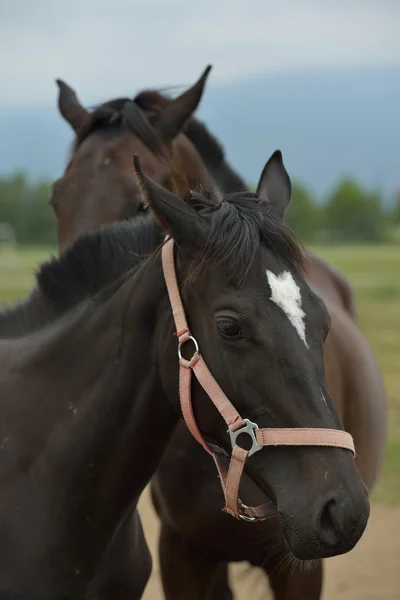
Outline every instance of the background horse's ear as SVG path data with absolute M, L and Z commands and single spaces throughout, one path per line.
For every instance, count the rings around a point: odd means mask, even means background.
M 138 185 L 141 191 L 143 201 L 151 210 L 155 217 L 162 227 L 176 242 L 179 247 L 190 249 L 198 249 L 203 247 L 207 238 L 208 228 L 205 218 L 201 216 L 190 206 L 184 201 L 154 182 L 143 173 L 138 156 L 134 154 L 134 169 Z
M 77 134 L 80 131 L 89 118 L 89 114 L 80 103 L 74 90 L 61 80 L 57 78 L 56 82 L 59 89 L 58 106 L 61 114 L 64 118 L 72 127 Z
M 155 122 L 154 127 L 162 139 L 166 144 L 170 143 L 182 130 L 188 120 L 197 108 L 201 99 L 206 81 L 211 68 L 210 64 L 205 70 L 199 80 L 189 89 L 175 99 L 169 102 Z
M 266 164 L 262 172 L 257 188 L 257 195 L 266 199 L 271 205 L 279 218 L 283 219 L 284 213 L 289 203 L 291 196 L 291 181 L 283 163 L 281 150 L 277 150 L 272 155 Z

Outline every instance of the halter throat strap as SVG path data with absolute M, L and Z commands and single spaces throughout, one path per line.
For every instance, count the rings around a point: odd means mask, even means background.
M 201 355 L 197 341 L 190 332 L 179 290 L 174 259 L 174 241 L 170 239 L 164 243 L 162 250 L 162 264 L 165 281 L 173 314 L 178 342 L 179 372 L 179 392 L 182 415 L 189 430 L 193 436 L 214 459 L 220 478 L 225 498 L 225 506 L 223 510 L 237 518 L 250 521 L 265 519 L 275 512 L 270 502 L 257 507 L 248 507 L 239 500 L 240 481 L 247 458 L 260 450 L 265 446 L 323 446 L 347 449 L 355 455 L 355 449 L 352 436 L 347 432 L 333 429 L 311 428 L 259 428 L 257 424 L 241 416 L 222 390 L 210 371 Z M 196 423 L 191 400 L 191 390 L 192 372 L 221 415 L 227 425 L 232 447 L 232 452 L 229 465 L 221 453 L 213 449 L 204 439 Z M 252 444 L 250 450 L 245 450 L 235 443 L 239 434 L 246 434 L 250 436 Z M 194 345 L 194 353 L 189 360 L 182 357 L 182 348 L 188 341 Z

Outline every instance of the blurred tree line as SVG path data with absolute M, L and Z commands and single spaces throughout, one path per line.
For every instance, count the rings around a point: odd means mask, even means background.
M 55 245 L 57 239 L 56 218 L 48 201 L 51 187 L 50 181 L 40 181 L 33 183 L 22 173 L 16 173 L 7 177 L 0 177 L 0 223 L 8 223 L 14 228 L 17 242 L 21 244 Z
M 389 206 L 385 205 L 381 194 L 376 190 L 366 189 L 353 179 L 345 178 L 324 198 L 322 202 L 317 202 L 308 189 L 299 183 L 294 184 L 292 190 L 292 199 L 285 218 L 286 224 L 293 229 L 301 240 L 306 243 L 351 243 L 399 241 L 400 221 L 400 195 L 395 199 L 395 203 Z
M 338 184 L 322 202 L 317 202 L 308 189 L 298 183 L 293 185 L 291 202 L 288 209 L 285 221 L 296 233 L 303 242 L 319 242 L 323 243 L 332 242 L 379 242 L 387 239 L 390 227 L 394 221 L 394 213 L 390 215 L 390 209 L 384 206 L 383 200 L 378 191 L 365 189 L 354 180 L 347 178 L 342 180 Z
M 388 241 L 391 237 L 395 238 L 395 231 L 400 232 L 400 192 L 391 208 L 385 207 L 381 195 L 377 191 L 366 189 L 353 180 L 344 178 L 322 202 L 318 202 L 306 187 L 298 183 L 293 185 L 292 199 L 285 219 L 287 223 L 304 243 L 317 242 L 321 243 L 370 242 Z M 32 182 L 24 173 L 17 173 L 10 176 L 0 178 L 0 223 L 8 223 L 14 228 L 18 244 L 56 245 L 56 218 L 48 201 L 51 185 L 49 181 Z

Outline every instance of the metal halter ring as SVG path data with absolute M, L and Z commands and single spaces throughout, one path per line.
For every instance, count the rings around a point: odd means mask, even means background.
M 256 436 L 255 431 L 259 429 L 258 425 L 248 419 L 242 419 L 245 424 L 244 426 L 234 431 L 228 430 L 231 442 L 232 448 L 236 445 L 236 440 L 239 435 L 244 434 L 248 434 L 252 441 L 252 445 L 248 453 L 248 457 L 249 457 L 256 452 L 262 449 L 262 446 L 258 442 Z
M 239 512 L 238 515 L 239 519 L 240 519 L 247 522 L 253 522 L 257 520 L 257 517 L 253 516 L 253 517 L 248 516 L 243 512 Z M 242 502 L 241 501 L 240 507 L 240 511 L 245 510 L 249 507 Z
M 180 364 L 187 367 L 191 367 L 200 355 L 199 348 L 197 341 L 193 336 L 190 335 L 182 341 L 179 341 L 178 346 L 178 355 Z M 181 350 L 183 345 L 190 341 L 194 344 L 195 350 L 191 358 L 186 360 L 182 355 Z

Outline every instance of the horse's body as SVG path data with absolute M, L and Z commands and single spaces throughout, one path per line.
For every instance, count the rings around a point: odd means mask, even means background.
M 192 597 L 195 582 L 186 578 L 187 590 L 179 577 L 184 573 L 179 568 L 180 555 L 176 544 L 189 544 L 194 554 L 185 553 L 184 560 L 189 573 L 194 577 L 193 566 L 197 565 L 202 579 L 203 562 L 201 546 L 196 547 L 201 539 L 208 544 L 208 554 L 217 556 L 216 560 L 207 560 L 206 581 L 208 587 L 215 571 L 219 578 L 214 588 L 214 598 L 224 598 L 221 591 L 229 596 L 226 578 L 226 560 L 248 560 L 256 565 L 259 560 L 259 536 L 263 535 L 267 546 L 268 529 L 261 525 L 254 526 L 227 520 L 225 515 L 215 512 L 220 501 L 220 492 L 206 456 L 195 444 L 181 423 L 178 428 L 167 455 L 154 481 L 153 496 L 163 523 L 161 550 L 162 561 L 166 560 L 164 578 L 169 569 L 174 589 L 166 582 L 169 598 Z M 363 475 L 370 487 L 378 476 L 384 444 L 385 411 L 382 401 L 384 394 L 381 387 L 379 373 L 367 345 L 350 319 L 343 317 L 344 311 L 354 320 L 355 312 L 351 289 L 345 279 L 319 258 L 309 254 L 309 268 L 307 278 L 310 284 L 327 302 L 332 313 L 340 313 L 343 318 L 334 319 L 332 331 L 329 337 L 326 364 L 333 396 L 340 409 L 346 403 L 346 412 L 354 415 L 345 425 L 356 437 Z M 193 122 L 189 122 L 186 132 L 193 145 L 190 150 L 197 148 L 213 179 L 225 193 L 245 188 L 243 181 L 228 166 L 222 154 L 215 156 L 210 149 L 208 132 L 193 129 Z M 302 571 L 291 574 L 274 571 L 276 558 L 265 562 L 265 571 L 274 573 L 271 580 L 279 599 L 292 598 L 288 591 L 292 588 L 298 593 L 304 588 L 314 590 L 315 598 L 319 598 L 321 577 L 320 569 L 305 575 Z M 356 339 L 354 353 L 348 361 L 359 361 L 362 370 L 371 363 L 370 384 L 366 383 L 360 372 L 355 372 L 337 358 L 342 350 L 336 340 L 335 344 L 330 343 L 340 320 L 345 337 L 349 332 Z M 104 182 L 103 188 L 109 195 L 103 204 L 95 203 L 96 195 L 91 193 L 92 211 L 96 208 L 103 222 L 125 218 L 125 213 L 119 208 L 119 194 L 113 196 L 113 206 L 117 209 L 111 219 L 104 212 L 110 204 L 111 192 Z M 153 120 L 158 111 L 165 108 L 165 101 L 157 102 L 157 95 L 144 95 L 138 104 L 147 109 L 149 117 Z M 200 471 L 201 475 L 193 483 L 190 498 L 181 495 L 177 498 L 189 468 Z M 200 171 L 196 176 L 190 178 L 184 175 L 180 181 L 205 181 Z M 79 232 L 70 221 L 68 237 L 72 240 Z M 197 586 L 199 599 L 205 597 L 204 582 Z M 362 407 L 360 401 L 367 388 L 370 393 Z M 204 498 L 204 490 L 207 490 L 207 507 L 196 499 Z M 78 200 L 84 210 L 87 198 L 84 194 Z M 58 213 L 59 229 L 65 225 L 65 219 Z M 105 143 L 97 139 L 98 153 Z M 228 535 L 229 542 L 222 541 L 224 530 Z M 249 541 L 242 544 L 242 531 Z M 256 542 L 255 547 L 251 548 L 252 533 Z M 89 222 L 86 226 L 96 228 L 98 224 Z M 125 571 L 129 572 L 129 557 Z M 367 422 L 360 426 L 359 419 Z M 185 500 L 184 506 L 180 501 L 183 496 Z M 182 596 L 177 589 L 182 586 Z M 151 108 L 150 98 L 155 104 Z M 199 164 L 197 158 L 192 164 Z M 377 427 L 373 429 L 374 419 Z
M 268 576 L 276 600 L 320 600 L 322 588 L 322 565 L 315 562 L 313 570 L 305 570 L 299 565 L 286 570 L 287 555 L 278 523 L 270 522 L 249 524 L 228 520 L 217 509 L 221 496 L 217 480 L 212 484 L 213 472 L 202 450 L 189 434 L 183 423 L 179 424 L 166 455 L 152 482 L 152 496 L 154 505 L 162 523 L 159 552 L 164 589 L 167 600 L 182 600 L 190 595 L 193 600 L 230 600 L 232 596 L 227 580 L 227 562 L 247 561 L 252 565 L 262 567 Z M 352 289 L 342 275 L 317 256 L 308 253 L 306 279 L 311 288 L 323 299 L 331 315 L 332 326 L 324 347 L 325 367 L 329 390 L 341 415 L 346 428 L 354 437 L 357 450 L 357 462 L 364 480 L 370 491 L 374 488 L 382 469 L 387 434 L 386 397 L 379 368 L 369 346 L 356 325 L 356 310 Z M 215 181 L 225 193 L 245 187 L 243 182 L 224 161 L 214 141 L 202 125 L 190 122 L 186 132 L 200 152 Z M 193 472 L 195 464 L 197 468 L 195 478 Z
M 154 504 L 162 523 L 160 546 L 161 571 L 167 600 L 182 600 L 189 594 L 192 599 L 228 600 L 232 598 L 227 579 L 227 561 L 246 561 L 263 568 L 268 575 L 276 600 L 319 600 L 322 588 L 322 565 L 316 563 L 310 571 L 297 566 L 290 569 L 280 568 L 287 563 L 286 551 L 278 525 L 272 522 L 252 524 L 233 522 L 216 512 L 221 496 L 217 480 L 212 483 L 213 472 L 202 450 L 187 431 L 184 424 L 180 423 L 161 465 L 152 481 L 152 495 Z M 369 346 L 356 325 L 356 309 L 351 288 L 342 275 L 317 256 L 308 253 L 306 279 L 313 290 L 324 299 L 333 321 L 324 348 L 328 387 L 347 429 L 356 441 L 358 465 L 369 490 L 373 489 L 380 475 L 386 444 L 386 396 L 378 366 Z M 214 179 L 225 194 L 245 185 L 224 161 L 208 132 L 200 125 L 190 121 L 187 133 L 200 152 Z M 196 477 L 193 477 L 193 466 L 197 464 Z
M 80 241 L 58 261 L 44 267 L 38 275 L 39 286 L 27 304 L 10 313 L 14 325 L 23 321 L 14 336 L 10 335 L 7 312 L 0 317 L 0 331 L 8 334 L 0 343 L 3 439 L 0 466 L 2 497 L 0 509 L 0 537 L 3 555 L 0 564 L 0 593 L 2 598 L 75 599 L 84 597 L 113 598 L 140 597 L 149 572 L 149 558 L 137 516 L 130 538 L 124 525 L 135 508 L 139 495 L 157 467 L 179 415 L 176 345 L 159 252 L 127 273 L 128 264 L 167 233 L 177 239 L 177 270 L 181 280 L 197 271 L 198 277 L 181 291 L 193 329 L 222 386 L 245 413 L 265 426 L 279 418 L 301 428 L 306 411 L 309 426 L 341 427 L 326 390 L 326 406 L 319 401 L 325 386 L 322 365 L 322 340 L 328 327 L 325 309 L 302 279 L 296 263 L 300 254 L 288 232 L 279 225 L 270 206 L 253 198 L 233 199 L 224 203 L 225 213 L 240 234 L 238 240 L 221 214 L 204 201 L 201 215 L 139 174 L 149 203 L 164 228 L 163 233 L 147 221 L 136 226 L 147 228 L 141 244 L 105 233 Z M 360 538 L 368 517 L 368 501 L 350 453 L 337 448 L 286 450 L 282 453 L 268 450 L 269 460 L 253 457 L 248 467 L 262 494 L 268 489 L 277 505 L 289 543 L 296 552 L 312 556 L 345 552 Z M 304 355 L 302 341 L 294 338 L 291 324 L 281 314 L 245 317 L 246 328 L 262 326 L 263 333 L 255 345 L 250 335 L 245 349 L 219 308 L 215 314 L 222 337 L 231 336 L 239 354 L 232 354 L 218 338 L 206 306 L 215 301 L 231 307 L 229 314 L 260 301 L 268 291 L 258 274 L 267 266 L 277 272 L 284 266 L 302 289 L 305 312 L 310 315 L 307 337 L 310 352 Z M 270 350 L 272 336 L 300 354 L 292 363 L 293 377 L 282 376 L 280 394 L 284 397 L 299 394 L 293 382 L 301 378 L 309 399 L 306 410 L 276 405 L 271 422 L 264 395 L 265 385 L 271 385 L 258 361 Z M 193 390 L 194 409 L 200 428 L 227 452 L 230 438 L 206 395 L 196 386 Z M 125 581 L 127 561 L 117 564 L 122 555 L 110 556 L 110 548 L 119 534 L 122 550 L 132 549 L 136 561 L 128 588 Z M 281 461 L 313 475 L 314 482 L 306 486 L 294 470 L 289 488 L 283 479 Z M 100 568 L 111 559 L 115 569 L 113 583 L 101 581 Z M 248 400 L 246 373 L 254 368 L 260 379 Z M 115 256 L 122 256 L 122 277 L 107 286 L 116 273 Z M 237 267 L 230 271 L 225 256 L 234 249 Z M 199 259 L 197 247 L 209 253 L 206 270 Z M 285 176 L 278 161 L 270 176 Z M 291 486 L 295 484 L 300 500 L 293 505 Z M 328 468 L 331 480 L 318 476 L 322 469 Z M 256 238 L 248 224 L 261 227 Z M 282 322 L 274 331 L 270 330 L 275 318 Z M 99 259 L 103 259 L 98 280 L 96 270 Z M 280 356 L 274 343 L 271 358 Z M 322 514 L 315 522 L 313 507 Z M 226 361 L 215 360 L 226 352 Z M 349 522 L 351 535 L 343 528 Z M 235 284 L 236 272 L 241 284 Z
M 2 496 L 0 515 L 0 537 L 3 550 L 0 565 L 0 594 L 2 598 L 76 599 L 86 597 L 125 598 L 128 592 L 135 598 L 140 598 L 151 570 L 151 559 L 144 541 L 138 516 L 133 516 L 135 526 L 120 532 L 124 522 L 131 517 L 141 491 L 154 470 L 154 463 L 138 459 L 152 429 L 154 450 L 160 457 L 175 419 L 160 409 L 163 419 L 152 427 L 153 415 L 145 409 L 150 388 L 146 391 L 135 373 L 136 355 L 142 355 L 145 348 L 129 341 L 126 336 L 127 326 L 135 339 L 142 337 L 141 324 L 131 316 L 132 297 L 143 306 L 132 279 L 115 284 L 93 296 L 90 278 L 99 291 L 105 284 L 96 267 L 100 257 L 107 263 L 107 239 L 103 237 L 103 254 L 92 254 L 93 249 L 83 244 L 60 264 L 42 269 L 39 278 L 40 285 L 28 301 L 11 312 L 11 332 L 8 312 L 2 315 L 0 321 L 2 451 L 0 465 Z M 135 554 L 135 577 L 130 576 L 130 587 L 122 589 L 120 576 L 126 562 L 118 564 L 116 555 L 106 556 L 113 537 L 119 537 L 118 547 L 125 550 L 124 560 Z M 99 566 L 104 560 L 107 570 L 113 565 L 114 576 L 103 588 Z M 139 369 L 157 387 L 157 377 L 148 374 L 151 366 L 142 364 Z M 119 248 L 119 238 L 110 241 L 109 255 L 113 244 Z M 82 259 L 81 247 L 87 249 Z

